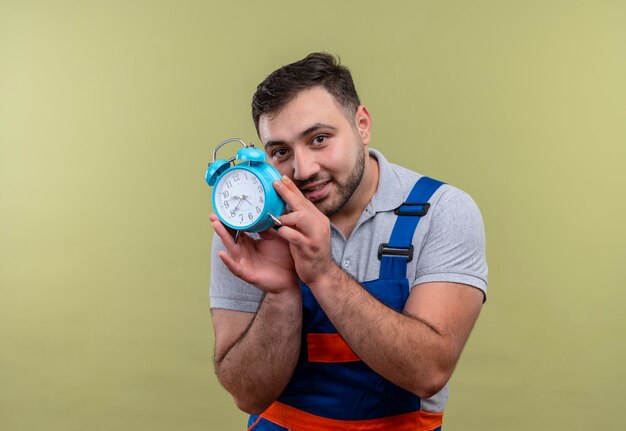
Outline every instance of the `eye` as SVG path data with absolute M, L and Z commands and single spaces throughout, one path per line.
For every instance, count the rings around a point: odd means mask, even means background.
M 323 135 L 318 135 L 314 137 L 312 141 L 313 144 L 321 144 L 325 142 L 327 138 L 327 136 Z
M 285 148 L 280 148 L 276 149 L 271 152 L 271 156 L 276 159 L 280 159 L 285 158 L 288 154 L 288 150 Z

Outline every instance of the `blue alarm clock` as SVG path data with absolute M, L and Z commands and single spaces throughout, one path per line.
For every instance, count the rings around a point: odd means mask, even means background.
M 275 223 L 281 224 L 276 218 L 285 212 L 285 204 L 273 187 L 273 181 L 281 179 L 281 175 L 273 166 L 266 162 L 266 155 L 264 151 L 254 148 L 254 144 L 246 145 L 241 139 L 233 138 L 225 141 L 216 147 L 213 154 L 213 162 L 209 164 L 205 177 L 207 184 L 213 188 L 212 201 L 215 212 L 223 224 L 238 231 L 261 232 L 273 227 Z M 231 142 L 238 142 L 243 145 L 234 158 L 226 160 L 216 160 L 217 151 L 223 146 Z

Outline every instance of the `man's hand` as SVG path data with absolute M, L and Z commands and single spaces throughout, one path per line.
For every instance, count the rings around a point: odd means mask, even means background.
M 230 233 L 213 212 L 210 217 L 215 232 L 221 239 L 227 251 L 220 251 L 218 255 L 225 265 L 234 275 L 268 293 L 278 294 L 290 289 L 295 289 L 300 285 L 287 242 L 271 229 L 261 233 L 261 240 L 255 240 L 245 233 L 241 234 L 236 244 Z
M 330 243 L 330 220 L 308 200 L 288 177 L 283 176 L 282 181 L 274 181 L 274 188 L 293 211 L 279 218 L 283 225 L 278 232 L 279 236 L 289 242 L 289 248 L 295 264 L 295 268 L 300 279 L 308 285 L 313 285 L 320 276 L 327 274 L 335 265 L 332 259 Z

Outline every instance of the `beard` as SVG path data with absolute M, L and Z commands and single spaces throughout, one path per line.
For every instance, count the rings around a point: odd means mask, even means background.
M 348 202 L 360 184 L 363 176 L 365 167 L 366 153 L 363 149 L 363 143 L 361 142 L 355 163 L 345 181 L 341 182 L 337 181 L 336 178 L 322 174 L 318 174 L 299 185 L 304 186 L 308 183 L 313 183 L 321 181 L 329 181 L 336 186 L 336 193 L 321 201 L 313 204 L 329 218 L 341 211 Z

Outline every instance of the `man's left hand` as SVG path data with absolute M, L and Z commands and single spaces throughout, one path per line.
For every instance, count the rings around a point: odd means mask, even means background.
M 283 176 L 282 181 L 274 181 L 274 187 L 292 211 L 283 215 L 279 219 L 283 225 L 278 232 L 280 236 L 289 242 L 290 251 L 295 263 L 296 270 L 300 279 L 308 285 L 313 285 L 322 276 L 329 273 L 331 269 L 335 267 L 331 254 L 330 239 L 330 220 L 308 200 L 288 177 Z

